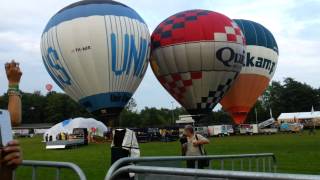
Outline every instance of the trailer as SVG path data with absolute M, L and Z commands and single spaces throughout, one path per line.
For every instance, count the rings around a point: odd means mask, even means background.
M 210 136 L 229 136 L 229 135 L 234 133 L 234 131 L 232 125 L 215 125 L 213 126 L 208 126 L 208 131 Z
M 303 125 L 300 123 L 282 123 L 280 126 L 280 131 L 283 132 L 290 132 L 295 133 L 299 132 L 303 130 Z
M 278 133 L 278 128 L 262 128 L 264 129 L 259 129 L 259 133 L 262 134 L 273 134 Z
M 258 130 L 260 134 L 274 134 L 278 132 L 278 128 L 277 128 L 274 126 L 275 122 L 276 122 L 274 118 L 271 118 L 258 124 Z
M 12 131 L 14 136 L 19 137 L 32 137 L 32 136 L 29 129 L 15 129 L 13 130 Z
M 69 140 L 62 140 L 52 141 L 46 142 L 46 149 L 68 149 L 75 148 L 80 146 L 87 145 L 87 141 L 86 143 L 85 139 L 73 139 Z
M 209 128 L 204 126 L 202 127 L 195 127 L 194 130 L 195 128 L 195 133 L 199 134 L 205 137 L 209 137 L 208 129 Z
M 211 126 L 212 131 L 212 135 L 210 136 L 222 136 L 227 133 L 223 125 L 214 125 L 216 126 Z
M 273 118 L 271 118 L 258 124 L 258 128 L 260 129 L 265 128 L 269 126 L 270 126 L 275 123 L 275 119 Z
M 250 134 L 248 135 L 258 134 L 258 124 L 240 124 L 239 126 L 240 134 Z
M 228 133 L 228 135 L 234 134 L 234 129 L 232 125 L 225 125 Z

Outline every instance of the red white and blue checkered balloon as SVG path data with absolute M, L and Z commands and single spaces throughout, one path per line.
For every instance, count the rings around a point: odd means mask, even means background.
M 167 91 L 191 114 L 196 115 L 209 113 L 222 98 L 231 86 L 241 70 L 245 53 L 245 39 L 238 25 L 226 16 L 219 13 L 205 10 L 191 10 L 178 13 L 168 18 L 158 25 L 154 31 L 151 38 L 152 44 L 152 51 L 151 64 L 153 71 L 157 78 Z

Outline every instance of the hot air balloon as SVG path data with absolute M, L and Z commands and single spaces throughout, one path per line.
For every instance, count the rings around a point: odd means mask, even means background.
M 271 32 L 262 25 L 252 21 L 246 20 L 233 20 L 238 24 L 245 36 L 246 40 L 246 55 L 245 62 L 240 74 L 235 83 L 227 93 L 221 102 L 223 108 L 230 113 L 235 123 L 239 124 L 243 123 L 246 119 L 247 115 L 250 110 L 254 105 L 258 98 L 266 89 L 269 83 L 275 72 L 277 64 L 278 58 L 278 47 L 276 42 Z
M 57 85 L 61 88 L 73 99 L 85 107 L 88 111 L 101 116 L 105 119 L 113 119 L 118 116 L 120 112 L 130 99 L 140 83 L 144 75 L 147 68 L 150 51 L 150 36 L 147 25 L 141 17 L 131 8 L 123 4 L 114 1 L 106 0 L 86 0 L 77 2 L 66 7 L 61 10 L 51 18 L 44 30 L 41 40 L 41 51 L 44 64 L 48 72 Z
M 53 85 L 51 84 L 46 84 L 46 86 L 45 87 L 48 92 L 52 92 L 51 91 L 53 87 Z
M 175 14 L 162 22 L 154 31 L 151 37 L 152 47 L 151 67 L 155 75 L 159 81 L 170 94 L 192 115 L 204 115 L 209 113 L 222 98 L 227 90 L 231 87 L 234 81 L 237 77 L 241 69 L 245 54 L 244 37 L 238 25 L 226 16 L 219 13 L 205 10 L 190 10 Z

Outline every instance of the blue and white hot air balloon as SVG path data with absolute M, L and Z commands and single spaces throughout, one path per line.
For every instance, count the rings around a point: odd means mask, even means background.
M 114 1 L 106 0 L 84 0 L 70 5 L 62 9 L 50 19 L 42 35 L 41 42 L 41 51 L 44 64 L 48 72 L 56 83 L 61 88 L 73 99 L 85 107 L 88 111 L 98 115 L 109 117 L 116 117 L 128 102 L 139 85 L 144 75 L 147 68 L 150 51 L 150 36 L 147 25 L 141 17 L 131 8 L 123 4 Z

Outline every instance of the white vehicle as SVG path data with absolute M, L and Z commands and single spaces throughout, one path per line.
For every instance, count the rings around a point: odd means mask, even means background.
M 209 126 L 208 128 L 210 136 L 226 136 L 224 135 L 228 136 L 233 133 L 234 133 L 234 131 L 232 125 L 215 125 L 213 126 Z
M 232 125 L 225 125 L 227 130 L 228 134 L 229 135 L 234 133 L 234 130 Z
M 179 120 L 176 120 L 176 124 L 177 124 L 181 126 L 188 125 L 188 124 L 193 125 L 194 125 L 195 122 L 192 115 L 180 115 L 179 118 Z
M 274 134 L 278 132 L 278 129 L 276 128 L 262 128 L 264 129 L 259 129 L 259 133 L 264 134 Z
M 17 137 L 29 137 L 33 136 L 30 134 L 30 130 L 28 129 L 13 129 L 15 130 L 11 130 L 13 131 L 13 135 Z
M 214 136 L 214 126 L 208 126 L 208 133 L 210 137 Z
M 278 132 L 278 129 L 274 127 L 275 119 L 273 118 L 271 118 L 258 124 L 259 132 L 259 133 L 264 134 L 274 134 Z
M 271 118 L 258 124 L 258 127 L 261 129 L 271 125 L 275 123 L 275 119 L 273 118 Z
M 215 125 L 217 126 L 213 126 L 213 135 L 216 136 L 222 136 L 226 133 L 225 128 L 223 125 Z
M 195 133 L 199 134 L 205 137 L 209 137 L 208 128 L 209 127 L 195 127 Z
M 240 134 L 248 134 L 252 135 L 254 134 L 258 134 L 258 125 L 256 124 L 240 124 L 240 129 L 239 127 L 240 131 Z

